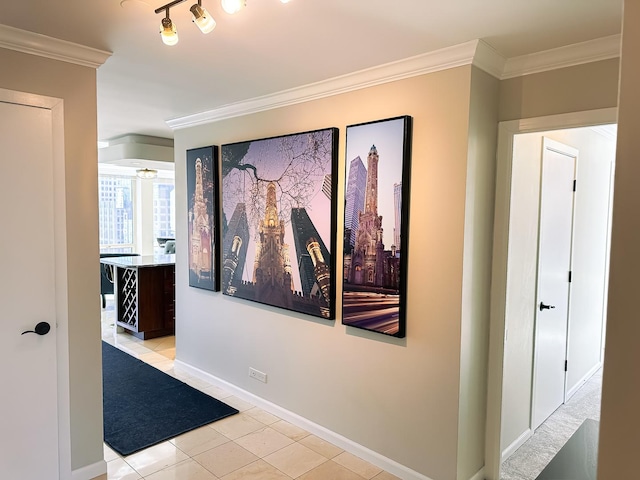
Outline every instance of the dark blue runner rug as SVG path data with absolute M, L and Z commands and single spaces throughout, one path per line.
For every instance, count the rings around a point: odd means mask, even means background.
M 121 455 L 128 455 L 204 425 L 237 413 L 238 410 L 182 382 L 102 341 L 103 373 L 103 394 L 104 440 L 110 447 Z

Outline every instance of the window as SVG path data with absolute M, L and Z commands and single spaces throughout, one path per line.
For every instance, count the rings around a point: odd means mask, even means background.
M 138 253 L 145 255 L 164 252 L 163 244 L 158 243 L 157 238 L 175 238 L 175 191 L 173 171 L 160 170 L 157 179 L 141 179 L 136 176 L 135 168 L 111 165 L 99 164 L 98 176 L 99 188 L 99 207 L 100 251 L 106 253 Z
M 134 251 L 134 181 L 131 177 L 112 175 L 99 175 L 99 218 L 100 252 L 108 252 L 129 253 Z
M 153 220 L 154 238 L 175 238 L 175 188 L 173 179 L 158 179 L 154 182 L 153 189 Z

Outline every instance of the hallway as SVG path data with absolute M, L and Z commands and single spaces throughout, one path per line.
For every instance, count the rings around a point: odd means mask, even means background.
M 600 369 L 580 388 L 570 400 L 555 411 L 535 432 L 533 436 L 502 464 L 501 475 L 501 480 L 535 480 L 542 471 L 583 422 L 586 419 L 600 420 L 600 413 L 602 378 L 602 369 Z

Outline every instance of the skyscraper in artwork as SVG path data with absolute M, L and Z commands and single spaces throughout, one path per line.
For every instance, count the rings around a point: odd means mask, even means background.
M 195 162 L 195 190 L 192 202 L 192 208 L 190 212 L 190 243 L 189 262 L 191 271 L 199 280 L 208 280 L 212 278 L 212 235 L 209 216 L 203 192 L 203 167 L 201 158 L 197 158 Z
M 276 195 L 276 186 L 274 182 L 268 182 L 267 189 L 265 211 L 264 217 L 260 222 L 254 264 L 253 280 L 256 288 L 256 300 L 264 303 L 268 303 L 291 309 L 293 286 L 291 264 L 289 254 L 289 246 L 284 242 L 285 230 L 285 223 L 279 216 Z
M 400 250 L 401 246 L 401 220 L 402 198 L 402 183 L 394 183 L 393 190 L 394 188 L 394 226 L 393 237 L 394 245 L 396 250 Z
M 249 230 L 245 203 L 240 202 L 236 205 L 230 221 L 226 230 L 223 242 L 223 257 L 222 282 L 222 289 L 227 293 L 232 294 L 235 288 L 234 284 L 241 281 L 245 264 L 246 257 L 249 239 Z
M 351 283 L 358 285 L 383 286 L 384 280 L 384 251 L 382 221 L 382 216 L 378 216 L 378 169 L 379 157 L 376 146 L 372 145 L 367 158 L 367 172 L 364 211 L 360 212 L 358 218 L 358 227 L 350 265 L 351 273 L 348 277 Z
M 365 191 L 367 179 L 367 171 L 360 157 L 356 156 L 350 163 L 345 200 L 345 230 L 346 234 L 345 241 L 345 251 L 349 251 L 354 247 L 358 227 L 359 217 L 359 213 L 364 210 Z
M 327 197 L 327 199 L 331 200 L 332 186 L 332 179 L 330 174 L 326 174 L 328 175 L 325 175 L 323 181 L 322 190 L 323 194 Z
M 296 257 L 302 286 L 302 290 L 305 295 L 315 295 L 322 294 L 329 303 L 330 275 L 330 254 L 307 212 L 305 208 L 291 208 L 291 223 L 296 253 Z

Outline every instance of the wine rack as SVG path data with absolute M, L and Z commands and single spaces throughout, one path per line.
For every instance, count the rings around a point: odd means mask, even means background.
M 154 265 L 156 266 L 132 267 L 115 266 L 117 324 L 136 337 L 146 339 L 173 334 L 175 330 L 175 265 Z

